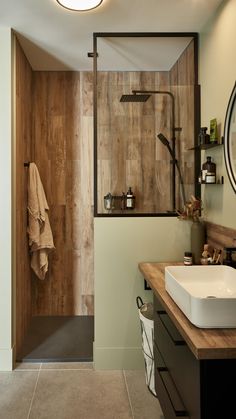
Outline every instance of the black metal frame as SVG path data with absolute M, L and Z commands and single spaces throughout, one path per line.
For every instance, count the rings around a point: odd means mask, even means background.
M 230 130 L 230 124 L 234 107 L 236 102 L 236 81 L 233 88 L 233 89 L 231 93 L 227 108 L 225 119 L 224 130 L 224 158 L 228 176 L 232 187 L 235 193 L 236 193 L 236 179 L 233 168 L 232 167 L 232 159 L 230 155 L 230 136 L 229 138 Z
M 153 37 L 192 37 L 194 42 L 194 64 L 195 86 L 195 101 L 194 105 L 195 109 L 194 116 L 194 141 L 195 147 L 198 143 L 198 136 L 200 125 L 200 89 L 198 83 L 198 32 L 95 32 L 93 35 L 93 52 L 88 53 L 88 56 L 93 58 L 93 109 L 94 125 L 93 129 L 94 137 L 94 217 L 175 217 L 179 214 L 173 211 L 162 213 L 122 213 L 116 214 L 112 213 L 106 214 L 97 212 L 97 60 L 98 56 L 97 45 L 97 39 L 107 37 L 128 37 L 139 38 L 144 37 L 148 38 Z M 195 153 L 195 179 L 197 179 L 200 169 L 200 152 L 198 149 Z M 195 182 L 195 193 L 199 198 L 201 194 L 200 185 Z

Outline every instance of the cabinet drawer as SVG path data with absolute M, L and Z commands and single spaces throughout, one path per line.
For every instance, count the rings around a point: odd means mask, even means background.
M 164 363 L 167 368 L 169 373 L 175 384 L 191 419 L 196 419 L 200 417 L 200 370 L 199 363 L 190 350 L 168 315 L 164 310 L 159 308 L 155 311 L 154 338 L 157 346 L 162 357 Z
M 155 324 L 154 332 L 154 336 L 158 336 L 160 332 L 160 329 L 166 332 L 165 333 L 165 334 L 168 338 L 171 344 L 175 346 L 185 346 L 187 349 L 187 345 L 185 341 L 171 320 L 167 313 L 163 310 L 158 310 L 157 312 L 157 316 Z
M 154 343 L 154 362 L 155 368 L 166 368 L 166 366 L 163 359 L 161 354 L 155 342 Z
M 165 419 L 185 418 L 189 418 L 186 410 L 180 396 L 179 395 L 175 385 L 166 367 L 156 367 L 155 370 L 155 387 L 158 399 L 159 399 L 164 415 Z
M 179 346 L 185 346 L 186 344 L 184 340 L 178 330 L 173 323 L 162 306 L 161 304 L 155 296 L 154 301 L 154 338 L 155 336 L 155 325 L 157 328 L 157 322 L 159 326 L 160 321 L 166 330 L 168 334 L 174 345 Z M 157 337 L 158 333 L 156 329 L 156 335 Z

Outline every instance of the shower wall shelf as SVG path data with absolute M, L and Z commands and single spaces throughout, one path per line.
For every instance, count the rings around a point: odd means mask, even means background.
M 204 150 L 211 149 L 216 147 L 223 146 L 224 144 L 224 137 L 221 137 L 221 143 L 211 143 L 198 145 L 194 147 L 188 149 L 191 150 Z
M 221 143 L 216 143 L 202 144 L 188 150 L 206 150 L 222 146 L 224 145 L 224 138 L 222 135 L 221 139 Z M 215 183 L 209 183 L 197 182 L 198 185 L 223 185 L 224 183 L 224 177 L 219 175 Z
M 118 210 L 122 210 L 123 211 L 127 209 L 126 206 L 126 196 L 125 194 L 121 195 L 115 195 L 109 194 L 105 196 L 104 197 L 104 208 L 109 212 Z M 108 203 L 109 200 L 109 205 Z
M 207 186 L 212 185 L 223 185 L 224 183 L 224 176 L 220 176 L 215 183 L 208 183 L 198 182 L 199 185 L 203 185 Z

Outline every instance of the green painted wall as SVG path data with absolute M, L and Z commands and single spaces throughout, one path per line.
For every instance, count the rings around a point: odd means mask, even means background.
M 190 248 L 190 226 L 188 222 L 179 220 L 175 218 L 141 218 L 95 218 L 95 332 L 94 355 L 96 369 L 106 369 L 139 368 L 143 366 L 143 358 L 141 348 L 140 326 L 136 304 L 136 296 L 141 295 L 145 301 L 152 301 L 152 291 L 144 291 L 143 279 L 138 270 L 138 263 L 142 261 L 183 261 L 183 253 Z
M 0 69 L 0 166 L 1 170 L 0 183 L 0 194 L 1 198 L 0 213 L 1 226 L 0 241 L 0 370 L 12 370 L 12 174 L 11 170 L 12 152 L 12 36 L 10 28 L 0 28 L 0 60 L 1 64 Z
M 236 28 L 235 20 L 236 18 L 236 0 L 229 0 L 223 2 L 215 15 L 206 26 L 200 35 L 200 73 L 201 95 L 201 126 L 209 126 L 210 119 L 216 117 L 221 127 L 221 133 L 223 136 L 224 122 L 228 101 L 236 79 L 236 55 L 235 50 Z M 236 228 L 236 220 L 235 216 L 236 206 L 236 196 L 229 182 L 226 171 L 224 162 L 223 149 L 214 149 L 206 154 L 211 156 L 215 159 L 218 172 L 223 174 L 225 179 L 225 184 L 222 186 L 208 186 L 203 189 L 204 211 L 204 215 L 209 221 L 229 227 Z M 205 152 L 201 157 L 205 160 Z

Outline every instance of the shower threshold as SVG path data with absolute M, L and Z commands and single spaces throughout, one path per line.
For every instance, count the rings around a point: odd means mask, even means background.
M 89 362 L 93 361 L 94 320 L 94 316 L 38 316 L 32 318 L 28 333 L 25 339 L 21 349 L 17 357 L 17 362 Z

